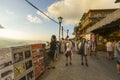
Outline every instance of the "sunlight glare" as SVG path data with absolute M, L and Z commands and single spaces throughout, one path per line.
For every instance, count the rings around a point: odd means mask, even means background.
M 25 38 L 25 36 L 22 32 L 11 30 L 1 29 L 0 32 L 0 37 L 10 38 L 17 39 L 21 39 Z

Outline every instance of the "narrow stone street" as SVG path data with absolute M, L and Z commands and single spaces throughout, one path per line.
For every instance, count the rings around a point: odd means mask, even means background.
M 56 63 L 56 69 L 46 70 L 46 72 L 41 76 L 39 80 L 120 80 L 120 75 L 117 74 L 116 69 L 116 64 L 115 60 L 110 60 L 106 59 L 105 54 L 106 53 L 100 52 L 96 54 L 98 55 L 96 56 L 88 56 L 88 59 L 89 63 L 88 61 L 89 66 L 87 68 L 84 64 L 84 66 L 81 65 L 81 59 L 80 55 L 79 55 L 76 53 L 74 53 L 72 57 L 73 57 L 73 62 L 72 60 L 73 65 L 70 66 L 70 65 L 66 67 L 65 64 L 65 58 L 64 54 L 60 54 L 59 60 Z

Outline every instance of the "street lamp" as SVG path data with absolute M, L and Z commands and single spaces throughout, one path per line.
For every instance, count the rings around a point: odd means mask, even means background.
M 62 27 L 62 39 L 63 37 L 63 25 Z
M 69 38 L 68 34 L 69 30 L 67 28 L 67 38 Z
M 63 19 L 60 15 L 60 17 L 58 17 L 59 23 L 59 42 L 60 40 L 60 32 L 62 20 Z

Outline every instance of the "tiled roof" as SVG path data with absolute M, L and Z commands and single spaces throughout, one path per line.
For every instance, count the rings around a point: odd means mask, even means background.
M 107 16 L 105 16 L 107 17 L 103 19 L 92 26 L 91 28 L 87 29 L 87 33 L 88 33 L 99 28 L 103 27 L 105 25 L 112 23 L 114 21 L 118 21 L 116 20 L 120 19 L 120 9 L 117 10 Z

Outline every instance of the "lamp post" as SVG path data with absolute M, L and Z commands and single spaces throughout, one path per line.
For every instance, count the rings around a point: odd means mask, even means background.
M 60 15 L 60 17 L 58 17 L 59 23 L 59 42 L 60 40 L 60 32 L 62 20 L 63 19 Z
M 62 39 L 63 37 L 63 25 L 62 27 Z
M 69 30 L 67 28 L 67 38 L 69 38 L 68 34 Z

